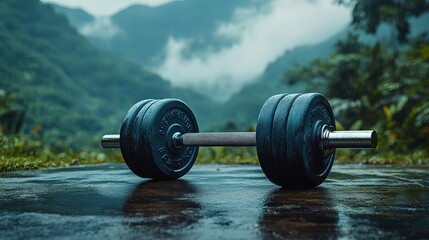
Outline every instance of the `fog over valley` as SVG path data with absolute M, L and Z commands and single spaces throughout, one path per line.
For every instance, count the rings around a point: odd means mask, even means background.
M 316 44 L 325 40 L 344 29 L 351 22 L 350 9 L 334 4 L 331 0 L 311 1 L 274 0 L 270 1 L 236 1 L 230 2 L 204 1 L 200 3 L 191 0 L 171 3 L 153 7 L 138 5 L 131 6 L 110 16 L 91 16 L 87 22 L 74 22 L 80 33 L 99 45 L 106 47 L 140 63 L 143 67 L 158 74 L 176 86 L 193 89 L 215 100 L 225 101 L 244 86 L 257 80 L 270 64 L 287 51 L 297 47 Z

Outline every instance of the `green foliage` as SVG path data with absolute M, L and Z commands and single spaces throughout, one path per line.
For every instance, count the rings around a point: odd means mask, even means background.
M 390 163 L 394 162 L 415 163 L 429 161 L 429 114 L 427 96 L 429 89 L 429 39 L 425 34 L 412 39 L 408 38 L 410 17 L 419 16 L 429 10 L 427 1 L 375 1 L 357 0 L 345 1 L 337 1 L 353 5 L 353 25 L 358 29 L 364 30 L 368 33 L 375 33 L 379 25 L 383 23 L 396 26 L 397 40 L 403 44 L 400 49 L 392 48 L 386 41 L 378 41 L 373 44 L 362 43 L 356 33 L 351 33 L 343 40 L 338 41 L 336 45 L 336 52 L 326 59 L 316 59 L 310 64 L 285 73 L 284 78 L 288 83 L 294 83 L 301 80 L 307 82 L 311 91 L 323 89 L 329 97 L 340 128 L 372 128 L 377 130 L 379 134 L 379 147 L 378 156 L 369 156 L 367 151 L 362 151 L 355 154 L 348 150 L 339 151 L 339 158 L 346 161 L 364 157 L 375 163 Z
M 346 108 L 340 104 L 333 104 L 337 119 L 346 128 L 354 128 L 358 125 L 363 128 L 374 128 L 379 131 L 380 151 L 392 151 L 399 153 L 422 150 L 427 152 L 429 144 L 429 126 L 427 94 L 429 90 L 429 59 L 427 53 L 429 40 L 425 35 L 415 39 L 400 52 L 392 51 L 385 42 L 379 42 L 373 45 L 361 43 L 354 34 L 350 34 L 347 39 L 338 42 L 337 51 L 327 59 L 314 61 L 309 65 L 284 74 L 287 79 L 295 79 L 301 76 L 310 83 L 310 90 L 316 90 L 322 81 L 326 85 L 326 97 L 339 99 L 347 104 Z M 339 113 L 342 107 L 348 114 Z M 356 122 L 356 119 L 361 119 L 361 122 Z

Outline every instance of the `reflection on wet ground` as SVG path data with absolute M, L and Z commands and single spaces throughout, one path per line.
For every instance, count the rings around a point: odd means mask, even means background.
M 394 166 L 336 165 L 325 183 L 318 188 L 306 190 L 288 190 L 279 188 L 268 181 L 258 166 L 227 166 L 211 165 L 195 166 L 182 180 L 158 182 L 139 179 L 130 172 L 125 165 L 115 164 L 8 173 L 0 176 L 0 238 L 10 239 L 27 238 L 107 238 L 228 239 L 315 238 L 429 238 L 429 168 Z

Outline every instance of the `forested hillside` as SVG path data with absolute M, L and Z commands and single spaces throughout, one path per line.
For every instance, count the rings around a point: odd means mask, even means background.
M 2 102 L 10 102 L 2 105 L 2 122 L 7 122 L 7 107 L 11 105 L 25 113 L 23 133 L 41 138 L 57 146 L 80 148 L 90 146 L 97 146 L 102 132 L 117 132 L 124 114 L 130 106 L 141 99 L 150 98 L 177 97 L 189 101 L 202 122 L 211 115 L 203 110 L 212 102 L 189 90 L 174 88 L 158 76 L 142 69 L 142 67 L 93 46 L 73 28 L 69 24 L 65 17 L 54 12 L 51 6 L 43 4 L 36 0 L 21 1 L 5 0 L 0 2 L 0 88 L 7 92 L 2 95 Z

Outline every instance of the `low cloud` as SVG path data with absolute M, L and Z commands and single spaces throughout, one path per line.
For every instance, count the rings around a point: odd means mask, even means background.
M 79 32 L 83 35 L 89 37 L 93 37 L 101 39 L 110 39 L 118 34 L 122 33 L 121 32 L 120 28 L 115 25 L 112 21 L 110 17 L 97 17 L 94 21 L 83 26 L 79 29 Z
M 225 100 L 238 91 L 245 85 L 261 75 L 269 63 L 274 61 L 286 51 L 298 46 L 316 44 L 325 40 L 341 30 L 350 22 L 351 18 L 349 9 L 333 4 L 331 0 L 310 1 L 274 0 L 257 9 L 237 9 L 231 22 L 220 24 L 213 36 L 223 39 L 233 40 L 234 44 L 216 51 L 209 46 L 203 54 L 190 56 L 185 54 L 195 40 L 191 39 L 181 39 L 170 37 L 165 48 L 165 61 L 154 70 L 177 86 L 188 86 L 220 100 Z

